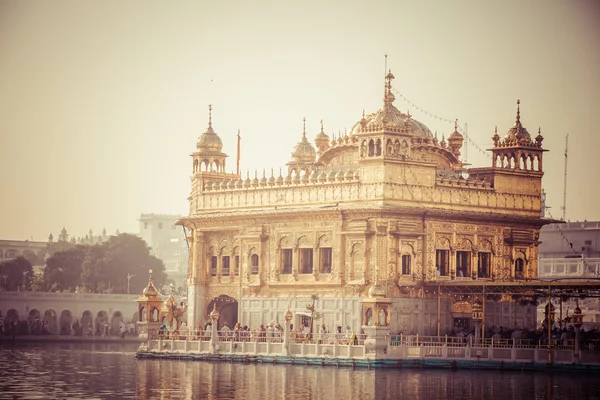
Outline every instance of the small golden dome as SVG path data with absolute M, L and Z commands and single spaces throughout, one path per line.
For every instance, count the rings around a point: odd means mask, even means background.
M 381 285 L 377 284 L 371 287 L 368 292 L 368 296 L 371 298 L 385 298 L 386 296 L 385 289 L 386 288 Z
M 150 298 L 151 297 L 153 298 L 158 296 L 158 291 L 154 285 L 153 283 L 152 274 L 152 270 L 149 270 L 149 282 L 147 286 L 143 291 L 143 295 Z
M 158 295 L 158 291 L 154 285 L 152 280 L 150 280 L 148 285 L 143 291 L 143 295 L 146 297 L 157 297 Z
M 212 105 L 209 105 L 209 124 L 207 130 L 200 137 L 197 142 L 197 148 L 199 152 L 208 153 L 221 153 L 223 146 L 222 142 L 220 138 L 214 131 L 212 127 Z
M 527 129 L 523 127 L 520 121 L 520 100 L 517 100 L 517 113 L 516 118 L 515 125 L 509 129 L 504 139 L 507 144 L 526 144 L 531 143 L 531 137 Z
M 306 119 L 304 117 L 304 124 L 302 140 L 295 146 L 292 155 L 292 161 L 299 163 L 310 163 L 315 161 L 316 155 L 316 151 L 314 147 L 309 143 L 306 137 L 305 125 Z
M 315 144 L 319 150 L 321 152 L 327 149 L 329 146 L 330 139 L 328 135 L 324 133 L 323 122 L 323 120 L 321 120 L 321 131 L 316 135 L 315 140 Z

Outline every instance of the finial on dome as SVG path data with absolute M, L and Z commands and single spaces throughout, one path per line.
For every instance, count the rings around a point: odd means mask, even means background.
M 209 127 L 212 127 L 212 104 L 209 104 Z
M 304 117 L 303 120 L 303 137 L 307 136 L 306 135 L 306 128 L 305 130 L 306 122 L 306 117 Z
M 458 123 L 458 119 L 455 119 L 454 128 L 455 131 L 457 131 Z
M 324 133 L 323 120 L 323 119 L 320 120 L 321 132 Z
M 516 120 L 515 125 L 519 125 L 520 123 L 520 101 L 518 98 L 517 103 L 517 109 Z

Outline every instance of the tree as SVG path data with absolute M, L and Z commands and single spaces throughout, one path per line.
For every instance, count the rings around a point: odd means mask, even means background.
M 29 288 L 29 281 L 33 276 L 33 269 L 31 263 L 25 258 L 21 256 L 0 264 L 0 284 L 3 289 L 15 291 L 19 289 L 25 289 Z
M 48 290 L 53 287 L 63 290 L 73 290 L 81 283 L 81 275 L 82 265 L 85 255 L 86 246 L 75 246 L 77 247 L 64 251 L 58 251 L 46 260 L 46 267 L 44 271 L 44 287 Z
M 98 291 L 101 286 L 106 286 L 102 284 L 110 279 L 105 251 L 105 247 L 101 245 L 96 245 L 87 247 L 81 270 L 81 283 L 85 291 L 89 291 L 94 292 Z
M 145 241 L 138 237 L 130 234 L 121 234 L 117 236 L 112 236 L 103 244 L 104 250 L 107 274 L 105 279 L 110 279 L 111 286 L 115 292 L 127 293 L 127 276 L 134 275 L 130 279 L 129 284 L 131 293 L 140 293 L 147 284 L 149 275 L 149 269 L 153 270 L 153 279 L 158 283 L 163 283 L 166 279 L 165 268 L 163 262 L 150 254 L 150 250 Z

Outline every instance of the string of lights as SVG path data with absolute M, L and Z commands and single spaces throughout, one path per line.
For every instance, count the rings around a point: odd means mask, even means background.
M 434 114 L 418 106 L 411 101 L 395 89 L 392 89 L 401 99 L 415 109 L 424 114 L 430 117 L 446 123 L 454 124 L 457 120 L 451 120 Z M 461 126 L 457 126 L 458 130 L 469 143 L 479 152 L 487 157 L 492 158 L 492 157 L 488 152 L 483 149 L 471 139 Z

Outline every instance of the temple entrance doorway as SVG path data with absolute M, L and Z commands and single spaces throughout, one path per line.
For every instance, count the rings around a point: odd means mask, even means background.
M 206 314 L 210 314 L 215 306 L 220 315 L 217 326 L 217 327 L 220 330 L 226 322 L 232 331 L 235 325 L 238 321 L 238 304 L 237 300 L 229 296 L 225 295 L 221 295 L 212 299 L 208 306 Z

